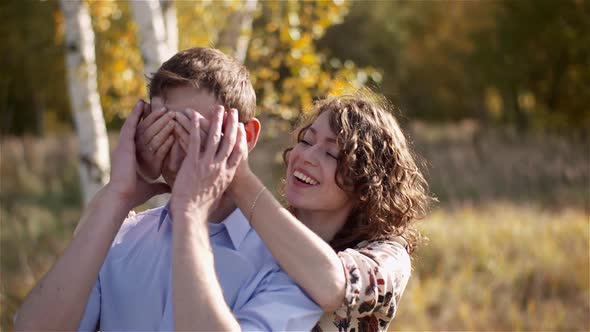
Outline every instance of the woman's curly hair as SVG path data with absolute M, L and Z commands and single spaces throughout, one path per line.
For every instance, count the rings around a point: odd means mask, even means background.
M 297 140 L 301 139 L 305 132 L 322 113 L 330 112 L 330 126 L 337 137 L 337 142 L 341 152 L 338 158 L 335 180 L 338 186 L 349 194 L 355 204 L 345 224 L 329 243 L 337 251 L 353 247 L 360 242 L 386 239 L 396 236 L 402 236 L 408 244 L 408 251 L 412 253 L 419 243 L 421 238 L 420 233 L 411 225 L 418 219 L 424 216 L 432 198 L 428 193 L 428 185 L 416 163 L 403 133 L 392 113 L 394 108 L 385 98 L 366 89 L 354 94 L 327 98 L 314 104 L 314 111 L 297 130 Z M 286 163 L 291 148 L 282 154 Z

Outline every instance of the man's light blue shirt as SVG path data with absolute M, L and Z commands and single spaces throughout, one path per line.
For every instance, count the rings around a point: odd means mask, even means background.
M 89 299 L 79 330 L 99 330 L 169 331 L 174 330 L 173 318 L 171 249 L 173 224 L 165 206 L 132 216 L 125 221 L 117 235 L 99 273 L 98 279 Z M 224 300 L 244 330 L 282 331 L 287 330 L 310 331 L 323 313 L 320 307 L 310 300 L 279 266 L 238 208 L 220 224 L 209 224 L 210 238 L 215 261 L 215 268 L 219 282 L 223 290 Z

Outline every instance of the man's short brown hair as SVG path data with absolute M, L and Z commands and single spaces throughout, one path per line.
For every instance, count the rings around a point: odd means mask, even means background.
M 183 86 L 192 86 L 199 89 L 205 89 L 211 92 L 228 108 L 237 108 L 240 121 L 247 122 L 255 115 L 256 105 L 256 96 L 250 79 L 248 70 L 236 60 L 218 50 L 210 48 L 191 48 L 177 53 L 167 61 L 163 63 L 157 72 L 153 74 L 148 85 L 150 98 L 157 96 L 165 97 L 166 89 Z

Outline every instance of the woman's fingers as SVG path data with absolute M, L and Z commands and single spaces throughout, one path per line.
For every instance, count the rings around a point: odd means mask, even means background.
M 222 136 L 221 131 L 223 123 L 224 110 L 223 106 L 215 106 L 215 108 L 212 121 L 209 129 L 206 146 L 204 154 L 205 160 L 207 162 L 212 162 L 217 152 Z
M 177 112 L 176 121 L 180 124 L 181 128 L 185 130 L 188 133 L 190 133 L 192 124 L 191 119 L 193 115 L 194 110 L 188 109 L 183 110 L 185 111 L 181 111 Z
M 151 149 L 150 151 L 157 151 L 162 144 L 166 141 L 168 137 L 172 135 L 175 127 L 175 123 L 173 120 L 169 120 L 164 126 L 161 130 L 155 133 L 151 140 L 147 143 L 148 145 Z
M 196 166 L 200 158 L 201 150 L 200 127 L 200 123 L 199 118 L 202 117 L 198 112 L 194 111 L 191 117 L 191 122 L 190 139 L 188 147 L 187 157 L 185 158 L 190 158 L 194 160 L 194 165 Z
M 149 108 L 145 102 L 141 101 L 143 103 L 144 111 L 144 118 L 140 123 L 138 127 L 138 134 L 142 134 L 151 126 L 164 115 L 167 114 L 167 109 L 163 107 L 158 109 L 154 111 L 153 110 L 147 115 L 146 116 L 145 109 Z
M 187 132 L 190 132 L 191 123 L 190 122 L 193 113 L 198 111 L 188 108 L 178 112 L 178 115 L 176 119 L 183 127 Z M 199 119 L 201 132 L 205 133 L 205 136 L 201 135 L 201 139 L 206 139 L 209 129 L 210 123 L 204 116 L 200 116 Z M 180 116 L 182 113 L 185 117 L 184 118 Z
M 227 165 L 230 169 L 238 166 L 247 154 L 248 152 L 246 135 L 244 125 L 243 123 L 239 123 L 236 139 L 236 142 L 229 157 L 227 161 Z
M 236 137 L 238 130 L 238 115 L 236 109 L 231 109 L 229 113 L 226 117 L 226 120 L 224 134 L 216 156 L 215 161 L 218 162 L 226 161 L 230 155 L 234 147 L 236 141 Z
M 222 106 L 217 106 L 214 111 L 208 133 L 205 138 L 203 131 L 203 123 L 207 123 L 206 119 L 196 111 L 191 110 L 191 117 L 189 121 L 184 117 L 185 112 L 179 112 L 176 118 L 175 131 L 180 147 L 187 152 L 187 158 L 189 157 L 197 163 L 208 163 L 229 164 L 233 166 L 237 166 L 241 160 L 247 147 L 245 131 L 243 125 L 239 123 L 237 109 L 231 109 L 227 114 Z M 201 148 L 203 145 L 206 149 L 197 148 L 197 142 Z M 190 131 L 187 137 L 186 131 L 187 127 Z
M 173 135 L 169 135 L 166 139 L 163 144 L 161 144 L 155 154 L 156 154 L 156 162 L 160 165 L 170 150 L 175 140 Z
M 187 148 L 190 138 L 191 122 L 190 118 L 195 111 L 187 108 L 183 111 L 179 111 L 176 116 L 176 120 L 179 124 L 175 130 L 180 142 L 184 142 Z M 200 127 L 200 136 L 202 145 L 207 142 L 209 123 L 205 117 L 201 116 L 199 117 Z
M 169 127 L 171 122 L 173 124 L 175 116 L 175 112 L 168 111 L 155 121 L 148 127 L 145 130 L 142 134 L 145 143 L 154 150 L 159 146 L 155 145 L 159 142 L 152 142 L 157 135 L 164 130 L 168 130 L 168 133 L 171 133 L 174 128 L 174 126 Z M 167 135 L 163 137 L 165 138 Z M 162 140 L 160 143 L 164 141 Z
M 188 153 L 188 147 L 190 143 L 190 133 L 188 132 L 183 128 L 182 128 L 180 124 L 176 123 L 175 126 L 175 130 L 174 128 L 175 135 L 178 141 L 185 153 Z
M 188 147 L 190 142 L 191 120 L 193 110 L 186 109 L 186 110 L 192 112 L 187 114 L 187 113 L 183 111 L 177 112 L 175 119 L 176 120 L 175 129 L 175 133 L 182 148 L 188 154 Z
M 138 124 L 136 137 L 138 150 L 142 154 L 143 158 L 150 159 L 150 157 L 158 147 L 158 145 L 150 145 L 154 135 L 159 132 L 154 130 L 152 128 L 158 120 L 161 124 L 165 125 L 166 121 L 161 121 L 163 119 L 166 120 L 166 109 L 163 108 L 155 112 L 153 112 L 142 120 Z M 156 128 L 160 128 L 159 124 Z
M 132 111 L 124 123 L 121 130 L 120 135 L 120 143 L 131 144 L 131 146 L 134 146 L 134 141 L 137 127 L 141 116 L 143 112 L 143 107 L 141 99 L 135 105 Z

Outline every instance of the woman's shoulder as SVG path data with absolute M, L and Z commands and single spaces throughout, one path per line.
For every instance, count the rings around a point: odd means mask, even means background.
M 411 274 L 411 261 L 403 238 L 391 238 L 382 240 L 364 241 L 351 248 L 342 251 L 338 253 L 343 265 L 346 275 L 346 281 L 345 300 L 342 306 L 332 314 L 322 319 L 321 326 L 325 326 L 326 320 L 340 327 L 359 327 L 370 321 L 375 330 L 385 330 L 395 315 L 400 300 Z
M 355 247 L 346 249 L 338 254 L 342 258 L 346 257 L 351 258 L 358 262 L 366 262 L 366 264 L 378 266 L 381 270 L 398 271 L 403 271 L 409 273 L 411 269 L 411 260 L 408 251 L 407 242 L 401 237 L 392 237 L 392 238 L 369 241 L 365 241 L 358 243 Z
M 394 236 L 387 238 L 383 239 L 371 240 L 367 240 L 360 242 L 351 249 L 359 249 L 378 250 L 384 248 L 392 248 L 397 251 L 400 247 L 404 249 L 408 252 L 408 244 L 406 240 L 401 236 Z

